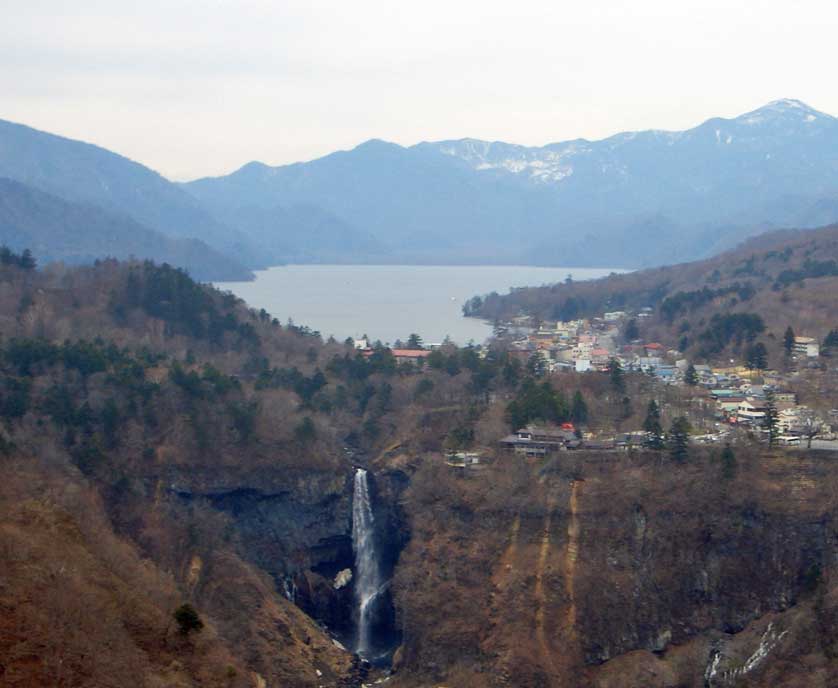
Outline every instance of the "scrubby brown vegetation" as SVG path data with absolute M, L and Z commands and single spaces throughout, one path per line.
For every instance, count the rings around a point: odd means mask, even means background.
M 347 483 L 353 470 L 350 455 L 368 461 L 395 442 L 422 452 L 469 444 L 490 392 L 517 384 L 519 370 L 502 355 L 488 363 L 453 348 L 435 355 L 426 372 L 400 366 L 384 348 L 366 360 L 349 345 L 326 342 L 306 328 L 281 324 L 266 313 L 253 311 L 233 297 L 199 285 L 177 270 L 148 263 L 122 264 L 111 261 L 69 271 L 56 265 L 38 272 L 12 255 L 0 268 L 0 473 L 3 478 L 4 567 L 3 594 L 4 624 L 0 629 L 0 674 L 9 684 L 102 685 L 251 685 L 257 679 L 289 686 L 331 685 L 354 680 L 352 657 L 279 591 L 300 588 L 298 602 L 311 611 L 323 610 L 317 591 L 332 590 L 324 570 L 340 559 L 350 527 Z M 179 634 L 172 614 L 186 602 L 194 607 L 205 627 L 199 633 Z M 86 609 L 91 620 L 77 621 Z
M 256 398 L 249 368 L 255 358 L 312 365 L 307 352 L 325 350 L 319 340 L 273 323 L 265 314 L 253 314 L 233 299 L 194 284 L 181 273 L 147 264 L 130 266 L 107 262 L 88 269 L 39 273 L 11 264 L 0 275 L 2 334 L 0 345 L 0 456 L 3 565 L 0 673 L 2 685 L 177 685 L 250 686 L 259 681 L 297 686 L 335 684 L 350 674 L 352 662 L 311 619 L 277 592 L 277 581 L 254 564 L 245 540 L 224 511 L 213 507 L 203 494 L 270 483 L 267 473 L 280 474 L 273 483 L 293 484 L 303 469 L 312 480 L 342 471 L 336 428 L 302 442 L 294 437 L 295 418 L 302 418 L 294 392 L 264 389 Z M 187 635 L 178 633 L 173 613 L 186 602 L 195 608 L 204 627 Z
M 230 646 L 221 639 L 214 624 L 188 640 L 175 634 L 171 614 L 184 595 L 175 577 L 140 554 L 135 546 L 115 534 L 99 495 L 71 470 L 54 460 L 41 461 L 25 456 L 3 460 L 3 480 L 0 484 L 0 548 L 3 565 L 3 582 L 0 588 L 0 683 L 5 686 L 107 686 L 148 685 L 200 685 L 220 686 L 249 685 L 243 663 L 231 653 Z

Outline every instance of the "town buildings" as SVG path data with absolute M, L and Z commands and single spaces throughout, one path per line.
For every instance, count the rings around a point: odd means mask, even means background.
M 686 385 L 685 375 L 691 363 L 677 351 L 668 350 L 661 342 L 624 341 L 622 335 L 626 319 L 650 313 L 649 309 L 633 314 L 622 311 L 607 312 L 600 318 L 581 319 L 565 322 L 542 322 L 519 335 L 510 345 L 511 354 L 525 364 L 537 355 L 540 369 L 550 372 L 569 371 L 583 373 L 607 370 L 612 361 L 617 361 L 625 371 L 639 371 L 666 385 Z M 788 372 L 751 370 L 743 365 L 712 366 L 706 363 L 692 365 L 695 375 L 692 379 L 695 399 L 704 408 L 714 409 L 716 422 L 751 430 L 762 430 L 766 416 L 768 390 L 772 392 L 778 417 L 778 431 L 787 437 L 797 437 L 806 432 L 805 423 L 809 423 L 810 434 L 813 412 L 805 406 L 798 405 L 796 395 L 789 389 L 790 377 Z M 516 435 L 505 438 L 503 445 L 525 455 L 544 455 L 562 443 L 551 445 L 550 440 Z M 797 336 L 792 353 L 810 361 L 821 354 L 817 340 L 807 336 Z M 519 319 L 518 326 L 524 326 L 525 322 Z M 826 428 L 828 423 L 817 421 Z

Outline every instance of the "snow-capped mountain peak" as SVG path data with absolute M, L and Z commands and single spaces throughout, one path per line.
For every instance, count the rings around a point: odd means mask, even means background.
M 799 100 L 786 98 L 773 101 L 757 109 L 728 120 L 716 118 L 687 131 L 664 131 L 624 132 L 599 141 L 573 140 L 536 147 L 529 147 L 496 141 L 492 142 L 471 138 L 422 144 L 443 154 L 463 161 L 476 171 L 515 175 L 539 184 L 557 184 L 577 172 L 581 156 L 604 176 L 616 173 L 624 179 L 629 170 L 620 159 L 625 149 L 640 150 L 663 146 L 672 147 L 694 140 L 703 140 L 709 127 L 711 139 L 717 145 L 728 146 L 738 140 L 748 140 L 765 135 L 767 127 L 773 136 L 793 136 L 795 132 L 814 132 L 818 125 L 834 125 L 836 118 L 818 111 Z
M 764 110 L 771 110 L 785 112 L 789 111 L 800 110 L 812 113 L 817 113 L 817 111 L 801 101 L 796 99 L 785 98 L 772 101 L 762 108 Z
M 226 178 L 195 182 L 188 187 L 200 201 L 223 209 L 224 217 L 241 223 L 242 211 L 252 206 L 266 213 L 279 206 L 316 205 L 348 226 L 361 228 L 404 259 L 415 260 L 501 260 L 614 265 L 662 262 L 705 254 L 738 240 L 757 227 L 822 225 L 838 220 L 838 119 L 819 112 L 788 98 L 737 117 L 714 117 L 684 131 L 641 130 L 593 141 L 578 139 L 531 147 L 474 138 L 439 140 L 406 147 L 377 140 L 309 162 L 273 168 L 273 174 L 248 175 L 246 170 Z M 278 226 L 264 213 L 246 221 L 266 237 Z
M 813 122 L 823 119 L 830 120 L 834 118 L 811 107 L 799 100 L 786 98 L 773 101 L 758 109 L 736 117 L 734 121 L 741 124 L 756 125 L 780 121 L 785 122 Z

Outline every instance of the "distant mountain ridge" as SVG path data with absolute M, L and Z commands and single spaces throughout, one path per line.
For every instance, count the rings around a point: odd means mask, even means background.
M 732 119 L 714 118 L 684 132 L 650 131 L 622 133 L 596 142 L 581 139 L 535 147 L 471 139 L 421 143 L 407 148 L 377 140 L 309 162 L 273 167 L 254 162 L 227 176 L 197 180 L 182 186 L 218 214 L 226 208 L 315 205 L 390 247 L 391 258 L 411 262 L 417 257 L 430 262 L 496 262 L 538 264 L 642 266 L 710 255 L 758 232 L 785 226 L 820 226 L 838 218 L 838 119 L 787 98 Z
M 167 262 L 184 268 L 197 279 L 230 280 L 248 280 L 253 274 L 243 265 L 211 248 L 200 239 L 175 239 L 143 226 L 127 216 L 109 212 L 93 205 L 72 203 L 12 180 L 0 178 L 0 243 L 16 251 L 31 249 L 40 262 L 62 261 L 69 264 L 84 264 L 104 257 L 150 259 L 160 263 Z
M 255 161 L 228 175 L 175 185 L 147 167 L 104 149 L 0 120 L 0 174 L 67 201 L 126 217 L 172 239 L 199 239 L 237 263 L 254 269 L 287 262 L 474 264 L 521 264 L 635 268 L 707 257 L 761 232 L 790 226 L 810 228 L 838 221 L 838 119 L 796 100 L 784 99 L 731 119 L 713 118 L 689 130 L 677 132 L 655 130 L 623 133 L 598 141 L 579 139 L 534 147 L 471 139 L 425 142 L 407 148 L 377 139 L 312 161 L 273 167 Z
M 816 133 L 820 125 L 835 123 L 834 117 L 817 111 L 798 100 L 786 99 L 772 102 L 759 109 L 731 119 L 713 118 L 693 129 L 682 131 L 652 130 L 620 133 L 599 141 L 580 139 L 534 147 L 472 139 L 466 139 L 417 144 L 421 147 L 433 147 L 448 155 L 464 160 L 477 170 L 495 169 L 526 176 L 541 183 L 557 183 L 571 176 L 575 172 L 574 163 L 597 151 L 602 158 L 614 152 L 636 144 L 639 140 L 672 146 L 685 141 L 702 137 L 711 132 L 716 144 L 727 146 L 743 140 L 760 146 L 765 137 L 752 136 L 760 127 L 769 126 L 777 136 L 795 135 L 797 123 L 804 122 L 811 125 L 808 133 Z
M 304 262 L 343 261 L 347 255 L 356 256 L 353 260 L 386 252 L 385 247 L 371 236 L 312 204 L 294 203 L 288 207 L 250 208 L 236 205 L 220 207 L 210 199 L 204 203 L 149 168 L 98 146 L 39 131 L 23 125 L 0 120 L 0 177 L 7 177 L 71 203 L 98 207 L 103 211 L 131 218 L 144 227 L 176 240 L 187 239 L 205 242 L 208 246 L 196 252 L 201 255 L 210 247 L 228 257 L 231 262 L 251 268 L 261 268 L 290 261 Z M 209 279 L 227 280 L 233 274 L 250 274 L 245 270 L 222 267 L 217 257 L 208 260 L 208 269 L 196 271 L 196 261 L 170 243 L 171 255 L 161 252 L 164 245 L 159 242 L 154 254 Z M 51 246 L 48 236 L 41 234 L 43 254 L 68 257 L 66 244 Z M 79 226 L 78 241 L 94 257 L 104 257 Z M 18 213 L 16 222 L 23 221 Z
M 23 125 L 0 120 L 0 176 L 10 178 L 74 203 L 94 204 L 106 210 L 130 216 L 140 223 L 171 237 L 199 239 L 237 259 L 251 262 L 258 254 L 254 247 L 248 246 L 244 236 L 220 223 L 197 202 L 177 186 L 149 168 L 101 147 L 39 131 Z

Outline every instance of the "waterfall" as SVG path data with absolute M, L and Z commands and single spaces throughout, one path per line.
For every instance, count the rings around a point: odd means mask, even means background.
M 366 659 L 371 649 L 371 625 L 375 608 L 375 601 L 382 588 L 381 574 L 375 545 L 374 526 L 374 518 L 370 496 L 367 470 L 358 468 L 355 473 L 352 512 L 352 541 L 355 560 L 355 582 L 354 589 L 358 610 L 358 621 L 356 651 L 360 656 Z

